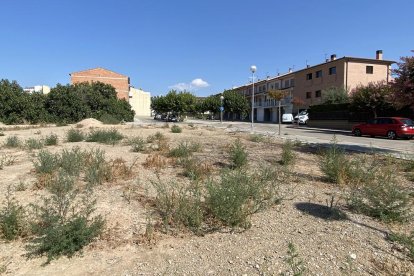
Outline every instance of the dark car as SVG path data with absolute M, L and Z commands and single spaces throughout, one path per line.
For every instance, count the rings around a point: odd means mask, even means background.
M 168 114 L 167 121 L 172 122 L 177 122 L 179 121 L 177 116 L 173 114 L 170 114 L 169 116 Z
M 374 119 L 370 120 L 366 123 L 360 124 L 353 126 L 352 133 L 356 136 L 368 135 L 372 137 L 379 136 L 384 136 L 390 139 L 404 138 L 411 139 L 414 135 L 414 123 L 411 119 L 407 118 L 395 117 L 379 117 Z

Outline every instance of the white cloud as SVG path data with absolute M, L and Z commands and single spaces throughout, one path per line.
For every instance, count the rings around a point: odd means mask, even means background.
M 191 83 L 192 86 L 198 88 L 204 88 L 209 86 L 209 84 L 205 81 L 200 78 L 196 78 L 198 79 L 194 79 Z
M 188 90 L 186 91 L 196 90 L 201 88 L 205 88 L 209 86 L 208 82 L 207 82 L 200 78 L 196 78 L 189 83 L 179 83 L 169 86 L 170 89 L 174 89 L 180 91 L 181 91 Z

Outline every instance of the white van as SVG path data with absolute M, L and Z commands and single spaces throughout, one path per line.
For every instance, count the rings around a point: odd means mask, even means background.
M 293 115 L 289 113 L 286 113 L 282 115 L 282 123 L 293 123 L 294 119 Z

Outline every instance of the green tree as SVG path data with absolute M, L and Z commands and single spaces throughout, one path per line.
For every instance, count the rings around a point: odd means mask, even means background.
M 3 79 L 0 82 L 0 120 L 6 124 L 21 123 L 23 122 L 22 114 L 24 109 L 23 102 L 23 90 L 17 82 L 15 81 L 10 82 L 9 80 Z
M 348 103 L 349 101 L 348 91 L 343 87 L 339 87 L 333 86 L 326 89 L 322 90 L 322 103 L 325 104 L 337 104 Z
M 53 87 L 47 97 L 45 104 L 46 109 L 50 115 L 53 122 L 59 122 L 74 123 L 86 118 L 91 117 L 91 111 L 89 107 L 84 100 L 81 94 L 77 93 L 76 86 L 70 85 L 62 85 L 58 84 L 54 89 Z
M 366 86 L 359 86 L 352 92 L 351 97 L 351 105 L 354 109 L 361 110 L 370 110 L 376 118 L 379 110 L 385 110 L 391 108 L 392 106 L 389 100 L 392 92 L 391 87 L 385 82 L 376 82 L 374 83 L 370 83 Z
M 175 91 L 177 90 L 171 90 L 164 96 L 156 96 L 151 98 L 151 107 L 155 112 L 160 113 L 164 113 L 171 112 L 176 114 L 180 116 L 185 113 L 192 113 L 196 111 L 196 106 L 197 100 L 195 96 L 191 93 L 186 91 L 180 92 Z
M 212 113 L 216 113 L 219 112 L 219 109 L 221 105 L 220 95 L 211 95 L 201 100 L 199 104 L 197 106 L 197 111 L 203 113 L 208 111 Z
M 227 112 L 235 114 L 240 114 L 241 116 L 245 116 L 248 112 L 250 106 L 249 103 L 245 97 L 234 90 L 225 90 L 222 94 L 224 98 L 223 103 L 224 108 L 225 112 Z M 219 102 L 220 104 L 220 100 L 218 97 Z
M 393 102 L 397 108 L 401 108 L 408 107 L 414 109 L 414 56 L 409 57 L 401 57 L 400 61 L 397 69 L 393 70 L 393 73 L 397 76 L 392 84 L 393 94 Z

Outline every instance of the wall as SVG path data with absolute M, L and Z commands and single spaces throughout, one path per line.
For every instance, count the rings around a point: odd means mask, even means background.
M 150 106 L 151 102 L 151 96 L 149 92 L 146 92 L 142 90 L 131 87 L 130 89 L 129 96 L 129 102 L 132 108 L 135 112 L 135 116 L 151 116 L 151 110 Z
M 339 87 L 344 86 L 345 73 L 344 68 L 344 59 L 337 59 L 319 65 L 295 72 L 295 86 L 293 90 L 293 96 L 300 98 L 304 100 L 306 106 L 317 104 L 321 103 L 322 97 L 317 97 L 315 92 L 319 90 L 321 91 L 330 87 L 335 86 Z M 329 75 L 329 68 L 336 67 L 336 74 Z M 322 70 L 322 76 L 316 79 L 316 72 Z M 312 79 L 307 81 L 307 74 L 312 73 Z M 311 92 L 311 98 L 307 99 L 306 96 L 306 92 Z
M 94 68 L 96 69 L 84 70 L 86 71 L 75 72 L 71 74 L 71 83 L 73 84 L 85 82 L 100 82 L 112 85 L 115 89 L 117 93 L 117 97 L 120 99 L 128 99 L 128 95 L 129 89 L 130 84 L 129 77 L 122 75 L 112 71 L 101 68 Z
M 347 83 L 348 91 L 351 91 L 360 85 L 366 85 L 371 82 L 386 81 L 386 78 L 388 70 L 388 66 L 383 64 L 364 63 L 360 62 L 350 61 L 347 63 L 348 67 L 348 79 Z M 366 66 L 373 66 L 373 74 L 366 74 Z

